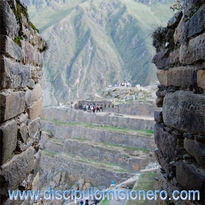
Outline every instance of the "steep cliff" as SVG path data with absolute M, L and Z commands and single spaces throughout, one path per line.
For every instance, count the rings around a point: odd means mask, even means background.
M 82 0 L 47 1 L 43 0 L 35 1 L 25 1 L 29 6 L 29 10 L 32 20 L 39 28 L 44 38 L 48 41 L 49 49 L 44 56 L 45 64 L 45 72 L 43 84 L 44 92 L 44 105 L 58 102 L 64 102 L 78 98 L 86 98 L 96 93 L 103 87 L 120 82 L 124 80 L 129 80 L 134 84 L 138 83 L 146 85 L 154 81 L 154 66 L 151 61 L 154 52 L 151 43 L 151 33 L 157 26 L 166 22 L 173 12 L 169 8 L 169 4 L 164 1 L 159 1 L 111 0 L 102 1 Z

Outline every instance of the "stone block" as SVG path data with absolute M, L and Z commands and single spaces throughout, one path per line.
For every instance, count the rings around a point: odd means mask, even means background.
M 157 71 L 157 76 L 159 81 L 161 85 L 168 86 L 174 86 L 184 88 L 189 88 L 193 83 L 192 81 L 194 73 L 196 70 L 196 68 L 194 67 L 189 66 L 187 67 L 178 67 L 170 69 L 166 71 L 165 70 L 161 70 Z
M 36 134 L 40 131 L 40 118 L 36 118 L 38 119 L 33 120 L 28 123 L 28 127 L 29 135 L 30 137 L 34 138 Z
M 173 159 L 177 156 L 175 156 L 175 151 L 177 148 L 177 140 L 175 136 L 173 136 L 166 131 L 164 129 L 163 125 L 160 124 L 156 124 L 155 127 L 155 143 L 157 144 L 158 148 L 163 154 L 166 157 L 170 157 L 168 158 Z
M 179 64 L 179 57 L 180 49 L 175 49 L 174 51 L 170 52 L 169 57 L 170 61 L 170 65 L 174 65 Z
M 205 134 L 205 97 L 204 95 L 194 94 L 192 92 L 188 91 L 177 91 L 173 93 L 169 93 L 165 96 L 163 106 L 163 119 L 165 124 L 172 127 L 176 128 L 187 133 L 196 134 Z
M 7 122 L 1 125 L 0 130 L 0 142 L 1 140 L 0 149 L 0 165 L 1 165 L 7 161 L 10 157 L 15 149 L 16 149 L 17 141 L 17 122 L 16 124 L 15 120 L 10 120 L 12 121 L 7 121 Z
M 187 152 L 194 157 L 197 162 L 201 167 L 205 168 L 205 146 L 204 144 L 193 140 L 185 139 L 184 142 L 184 147 Z
M 42 67 L 43 65 L 43 59 L 40 52 L 35 48 L 27 41 L 21 41 L 23 53 L 24 53 L 24 60 L 25 64 L 30 64 L 30 65 Z
M 42 113 L 42 98 L 41 98 L 36 102 L 32 105 L 32 106 L 28 108 L 28 111 L 29 119 L 34 120 L 36 118 L 40 117 Z
M 195 63 L 201 61 L 205 61 L 205 33 L 202 34 L 190 40 L 188 44 L 181 45 L 180 50 L 180 62 L 185 65 L 187 65 Z
M 23 65 L 19 63 L 12 61 L 9 59 L 5 57 L 4 57 L 0 59 L 0 73 L 2 73 L 1 76 L 1 82 L 0 84 L 2 89 L 13 88 L 23 88 L 30 84 L 31 74 L 30 67 L 28 66 Z
M 22 123 L 18 128 L 18 134 L 20 138 L 23 143 L 27 143 L 26 142 L 29 136 L 28 133 L 28 128 L 26 124 L 24 123 Z
M 21 61 L 23 60 L 23 56 L 21 48 L 11 39 L 7 36 L 3 35 L 0 35 L 0 53 L 1 55 L 5 55 L 10 57 L 14 59 L 14 60 Z
M 35 85 L 33 90 L 28 89 L 26 92 L 25 97 L 26 101 L 26 105 L 29 107 L 30 106 L 35 102 L 39 100 L 42 96 L 42 89 L 40 84 L 37 84 Z
M 168 49 L 165 49 L 155 55 L 153 59 L 153 63 L 155 64 L 158 69 L 165 69 L 165 70 L 169 68 L 169 66 L 170 62 Z
M 205 70 L 199 70 L 197 73 L 197 86 L 203 89 L 205 89 Z
M 185 25 L 184 19 L 182 18 L 176 29 L 174 33 L 174 40 L 175 44 L 180 44 L 184 41 L 185 33 L 184 25 Z
M 194 164 L 188 164 L 182 161 L 176 165 L 176 176 L 177 182 L 184 188 L 182 189 L 191 190 L 199 190 L 202 197 L 203 196 L 204 196 L 205 177 L 205 172 L 201 169 L 197 168 Z
M 204 5 L 198 9 L 198 10 L 191 18 L 188 22 L 188 24 L 186 24 L 187 28 L 185 28 L 187 32 L 188 38 L 194 37 L 195 36 L 201 33 L 205 30 L 205 5 Z
M 2 195 L 3 190 L 5 190 L 6 191 L 5 196 L 7 193 L 7 190 L 16 190 L 20 184 L 29 174 L 33 169 L 34 167 L 34 149 L 31 147 L 22 153 L 18 155 L 15 155 L 10 161 L 6 163 L 1 166 L 0 175 L 0 177 L 4 183 L 4 187 L 0 187 L 0 192 Z
M 7 90 L 7 91 L 0 92 L 0 104 L 1 108 L 0 115 L 0 121 L 4 121 L 12 118 L 24 112 L 25 108 L 25 94 L 23 91 L 13 92 Z
M 7 1 L 3 0 L 1 0 L 0 3 L 0 34 L 9 36 L 10 37 L 13 39 L 17 36 L 18 36 L 19 29 L 19 25 L 18 24 L 15 16 Z

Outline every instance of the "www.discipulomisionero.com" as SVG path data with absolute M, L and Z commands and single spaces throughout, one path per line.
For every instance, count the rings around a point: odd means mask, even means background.
M 79 200 L 83 200 L 87 199 L 92 200 L 96 199 L 97 200 L 106 200 L 104 199 L 111 200 L 164 200 L 162 201 L 171 200 L 177 201 L 179 200 L 200 201 L 200 191 L 196 190 L 191 190 L 187 191 L 187 190 L 180 191 L 176 190 L 172 192 L 171 196 L 168 196 L 168 192 L 165 190 L 147 190 L 149 191 L 140 190 L 118 189 L 118 188 L 107 190 L 96 190 L 94 187 L 89 190 L 82 190 L 84 191 L 76 190 L 66 190 L 64 191 L 60 190 L 56 190 L 50 187 L 48 190 L 42 191 L 38 190 L 36 191 L 26 190 L 28 191 L 12 190 L 8 191 L 10 201 L 11 200 L 33 201 L 46 200 L 50 201 L 55 200 L 71 200 L 77 203 Z

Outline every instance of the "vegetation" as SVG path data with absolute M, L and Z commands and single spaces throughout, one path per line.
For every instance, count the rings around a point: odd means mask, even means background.
M 26 18 L 27 20 L 28 18 L 28 13 L 27 8 L 23 7 L 18 1 L 16 4 L 16 9 L 13 8 L 13 11 L 18 21 L 21 21 L 22 17 L 21 15 L 23 14 Z
M 109 201 L 110 202 L 107 198 L 106 196 L 105 200 L 104 200 L 99 204 L 102 205 L 109 205 Z
M 15 43 L 21 47 L 21 40 L 23 40 L 23 37 L 21 36 L 19 36 L 15 38 L 14 41 Z
M 118 147 L 129 150 L 137 151 L 150 152 L 150 150 L 146 148 L 138 147 L 132 147 L 120 145 L 116 144 L 104 143 L 102 143 L 109 146 Z
M 94 166 L 101 167 L 101 168 L 104 167 L 104 168 L 111 169 L 117 172 L 121 173 L 125 173 L 129 172 L 129 171 L 113 163 L 105 162 L 95 161 L 87 158 L 81 157 L 76 157 L 75 155 L 66 153 L 63 153 L 63 156 L 67 158 L 75 160 L 79 162 L 89 164 Z
M 139 178 L 139 179 L 134 187 L 134 190 L 138 190 L 136 191 L 142 190 L 146 191 L 150 190 L 154 190 L 155 189 L 155 185 L 156 183 L 155 178 L 157 175 L 157 173 L 155 172 L 148 172 L 146 173 L 142 173 Z M 145 200 L 140 200 L 132 201 L 134 200 L 129 200 L 126 205 L 153 205 L 153 201 Z
M 55 157 L 57 153 L 56 152 L 52 152 L 45 149 L 41 151 L 46 155 L 50 156 L 51 157 Z
M 109 131 L 124 134 L 129 134 L 133 135 L 140 134 L 144 134 L 146 136 L 152 137 L 154 132 L 152 131 L 154 130 L 137 130 L 125 128 L 110 126 L 104 125 L 94 124 L 83 122 L 71 122 L 55 120 L 41 119 L 47 121 L 54 123 L 58 125 L 75 126 L 81 126 L 89 128 L 94 128 Z
M 39 29 L 37 29 L 35 25 L 30 21 L 29 20 L 29 24 L 32 28 L 34 30 L 39 33 Z
M 103 142 L 100 142 L 100 144 L 102 144 L 113 147 L 118 147 L 123 149 L 137 151 L 150 152 L 150 150 L 146 148 L 138 147 L 123 146 L 123 145 L 116 144 Z M 77 140 L 79 141 L 86 142 L 88 142 L 88 140 L 86 139 L 80 138 L 80 137 L 78 138 L 72 138 Z
M 25 7 L 21 4 L 18 2 L 16 2 L 16 9 L 14 8 L 12 8 L 13 11 L 15 16 L 16 16 L 17 21 L 19 21 L 21 25 L 22 19 L 22 15 L 24 15 L 24 16 L 27 20 L 29 25 L 31 26 L 33 30 L 39 33 L 39 31 L 35 26 L 29 19 L 28 11 L 26 7 Z

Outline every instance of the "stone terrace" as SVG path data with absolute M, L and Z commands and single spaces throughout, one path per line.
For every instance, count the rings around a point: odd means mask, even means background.
M 70 175 L 77 180 L 82 177 L 87 181 L 95 186 L 104 185 L 109 186 L 113 180 L 117 183 L 121 182 L 136 174 L 140 170 L 145 168 L 149 163 L 154 161 L 152 156 L 152 152 L 155 148 L 153 138 L 153 133 L 152 129 L 153 120 L 151 116 L 147 117 L 141 116 L 128 116 L 120 115 L 113 113 L 90 113 L 68 108 L 59 108 L 53 107 L 44 109 L 41 124 L 42 130 L 44 130 L 43 149 L 41 160 L 41 168 L 46 172 L 47 168 L 46 164 L 49 163 L 49 167 L 58 169 L 67 170 Z

